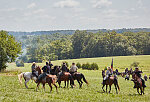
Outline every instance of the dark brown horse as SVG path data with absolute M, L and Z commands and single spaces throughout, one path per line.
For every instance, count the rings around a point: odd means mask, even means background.
M 78 84 L 79 82 L 79 87 L 82 88 L 82 83 L 83 85 L 82 78 L 84 82 L 88 85 L 88 81 L 86 80 L 84 75 L 83 74 L 79 72 L 74 72 L 76 73 L 71 74 L 74 80 L 77 80 Z
M 137 91 L 140 95 L 144 94 L 144 89 L 142 81 L 142 79 L 138 77 L 134 72 L 132 75 L 132 80 L 135 84 L 137 89 Z M 142 92 L 139 92 L 139 88 L 141 91 Z
M 50 84 L 53 84 L 56 88 L 56 92 L 58 93 L 57 87 L 55 83 L 56 83 L 57 78 L 56 75 L 47 75 L 46 78 L 46 80 L 44 79 L 38 82 L 37 85 L 36 92 L 39 87 L 40 83 L 44 84 L 43 85 L 44 90 L 45 92 L 45 84 L 48 83 L 50 88 L 51 88 L 50 93 L 52 90 L 52 85 Z M 38 66 L 36 69 L 37 70 L 39 75 L 42 73 L 41 69 L 42 68 Z
M 116 77 L 110 76 L 112 77 L 110 77 L 105 80 L 103 80 L 103 84 L 102 88 L 105 93 L 104 87 L 106 84 L 106 93 L 107 91 L 107 86 L 109 85 L 110 90 L 109 91 L 110 94 L 112 84 L 116 85 L 115 86 L 116 92 L 118 95 L 117 87 L 120 92 L 119 84 L 118 86 L 118 81 Z M 105 78 L 105 74 L 101 75 L 104 77 L 102 78 Z
M 70 82 L 70 84 L 73 89 L 74 82 L 72 77 L 70 73 L 68 72 L 63 72 L 65 73 L 60 72 L 58 75 L 58 77 L 59 77 L 57 81 L 58 81 L 59 87 L 61 87 L 61 81 L 64 81 L 65 83 L 64 89 L 66 86 L 66 81 L 67 83 L 67 89 L 69 85 L 69 80 Z M 61 74 L 62 74 L 62 75 L 61 76 Z

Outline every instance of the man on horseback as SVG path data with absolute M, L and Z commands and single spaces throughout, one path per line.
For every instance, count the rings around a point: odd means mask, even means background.
M 50 69 L 51 70 L 53 65 L 49 59 L 49 63 Z
M 43 73 L 39 75 L 37 80 L 36 83 L 40 81 L 45 78 L 49 73 L 50 75 L 50 67 L 48 63 L 49 62 L 46 62 L 46 66 L 44 66 L 43 69 L 42 67 Z
M 70 72 L 69 70 L 70 74 L 76 73 L 74 72 L 77 72 L 78 68 L 75 64 L 76 63 L 72 63 L 72 66 L 70 68 Z
M 61 71 L 58 77 L 58 80 L 60 80 L 61 76 L 63 76 L 66 71 L 67 73 L 68 69 L 66 65 L 67 64 L 63 62 L 62 69 L 61 67 L 62 73 Z
M 36 67 L 37 67 L 34 61 L 31 67 L 33 77 L 34 76 L 38 77 L 38 75 L 36 73 Z
M 103 79 L 103 81 L 106 81 L 108 78 L 109 80 L 109 78 L 113 73 L 112 69 L 109 67 L 107 67 L 106 75 Z
M 144 87 L 146 87 L 145 82 L 141 77 L 141 73 L 143 73 L 141 70 L 140 72 L 138 67 L 136 67 L 134 72 L 137 77 L 141 78 L 143 86 Z M 136 88 L 136 84 L 135 84 L 133 88 Z M 135 81 L 134 79 L 133 81 Z

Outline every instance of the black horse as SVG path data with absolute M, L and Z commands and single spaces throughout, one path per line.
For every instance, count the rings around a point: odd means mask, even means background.
M 83 74 L 79 72 L 76 72 L 71 74 L 74 80 L 77 80 L 78 84 L 79 82 L 79 87 L 82 88 L 82 83 L 83 85 L 82 78 L 84 82 L 88 85 L 88 81 L 86 80 L 84 75 Z

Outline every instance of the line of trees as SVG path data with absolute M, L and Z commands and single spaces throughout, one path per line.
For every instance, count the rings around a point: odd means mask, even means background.
M 55 60 L 68 59 L 77 58 L 96 57 L 116 56 L 139 55 L 142 54 L 150 54 L 150 32 L 140 32 L 132 33 L 134 32 L 116 33 L 115 31 L 109 32 L 99 32 L 95 33 L 84 31 L 76 30 L 74 34 L 72 35 L 67 35 L 55 34 L 49 35 L 29 36 L 23 36 L 24 40 L 23 39 L 24 43 L 22 44 L 26 45 L 27 51 L 26 55 L 25 55 L 19 58 L 25 62 L 33 62 L 33 61 L 37 62 L 41 62 L 44 60 Z

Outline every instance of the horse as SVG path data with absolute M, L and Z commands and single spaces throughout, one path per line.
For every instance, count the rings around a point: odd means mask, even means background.
M 142 79 L 138 77 L 134 72 L 132 75 L 132 79 L 131 82 L 132 80 L 135 84 L 137 89 L 137 91 L 140 95 L 144 94 L 144 89 L 142 81 Z M 139 93 L 139 88 L 141 91 L 141 93 Z
M 51 89 L 50 89 L 50 94 L 52 90 L 52 85 L 51 84 L 53 84 L 55 87 L 56 88 L 56 91 L 58 93 L 57 87 L 55 83 L 56 83 L 57 77 L 56 75 L 47 75 L 46 78 L 43 79 L 44 79 L 37 82 L 36 92 L 39 87 L 39 86 L 41 82 L 43 84 L 43 87 L 45 92 L 45 85 L 47 83 L 49 84 L 49 86 Z M 41 71 L 41 67 L 38 66 L 36 69 L 38 72 L 39 73 L 39 76 L 43 72 Z M 45 80 L 46 79 L 46 80 Z
M 88 86 L 88 81 L 86 80 L 84 75 L 83 74 L 79 72 L 74 72 L 76 73 L 71 74 L 74 80 L 78 80 L 77 81 L 79 84 L 79 88 L 82 88 L 82 85 L 83 83 L 81 79 L 83 79 L 83 80 Z
M 33 75 L 32 76 L 32 72 L 22 72 L 22 73 L 18 75 L 18 78 L 21 85 L 22 83 L 22 76 L 24 78 L 25 82 L 25 86 L 28 90 L 27 82 L 28 83 L 30 79 L 36 81 L 37 79 L 37 77 Z M 38 74 L 38 72 L 35 73 Z
M 117 78 L 113 76 L 111 76 L 107 79 L 102 81 L 104 82 L 101 84 L 103 84 L 102 88 L 105 93 L 104 87 L 106 84 L 106 93 L 107 91 L 107 87 L 109 84 L 110 91 L 109 89 L 109 94 L 111 90 L 111 85 L 114 84 L 115 86 L 116 92 L 118 95 L 117 87 L 120 92 L 120 88 L 119 87 Z M 104 79 L 105 75 L 105 74 L 102 75 Z
M 66 80 L 67 82 L 67 89 L 69 85 L 69 79 L 70 81 L 71 88 L 73 88 L 74 82 L 72 76 L 69 72 L 66 72 L 62 73 L 64 72 L 59 72 L 58 75 L 58 77 L 61 77 L 59 78 L 58 79 L 57 81 L 59 85 L 60 88 L 61 86 L 61 81 L 64 81 L 65 83 L 64 89 L 66 86 Z M 64 74 L 60 76 L 61 73 Z

